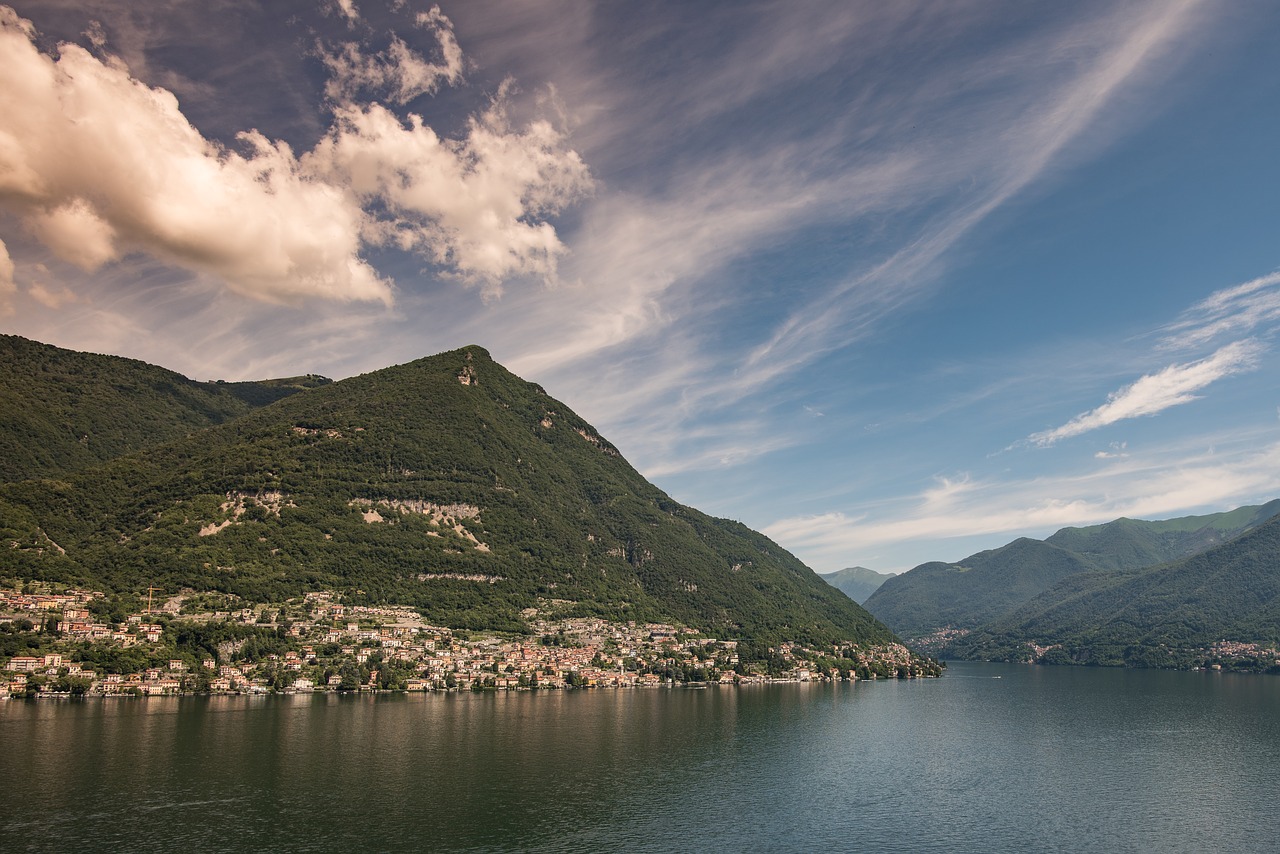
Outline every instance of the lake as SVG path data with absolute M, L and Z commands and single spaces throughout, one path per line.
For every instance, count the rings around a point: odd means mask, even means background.
M 1059 851 L 1280 851 L 1280 679 L 1259 676 L 955 663 L 943 679 L 896 682 L 514 693 L 0 701 L 0 835 L 6 850 L 258 851 L 823 851 L 998 852 Z

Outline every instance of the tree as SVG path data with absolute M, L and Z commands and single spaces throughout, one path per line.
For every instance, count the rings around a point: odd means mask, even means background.
M 340 682 L 337 689 L 341 692 L 345 692 L 358 691 L 361 685 L 360 673 L 354 662 L 350 660 L 345 660 L 339 668 Z

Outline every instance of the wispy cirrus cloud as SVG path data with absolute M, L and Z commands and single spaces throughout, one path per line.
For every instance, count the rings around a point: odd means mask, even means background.
M 884 261 L 848 278 L 783 320 L 772 337 L 752 350 L 744 365 L 760 381 L 787 374 L 875 326 L 875 321 L 918 297 L 925 284 L 939 275 L 941 261 L 951 249 L 993 213 L 1050 173 L 1071 147 L 1089 132 L 1123 92 L 1145 81 L 1153 68 L 1195 23 L 1198 0 L 1183 0 L 1095 20 L 1030 49 L 1044 60 L 1029 68 L 1026 63 L 1028 44 L 1002 52 L 971 69 L 959 69 L 956 87 L 977 89 L 1006 84 L 1012 75 L 1029 74 L 1027 85 L 1013 87 L 1008 95 L 982 102 L 980 132 L 967 139 L 964 132 L 946 138 L 947 151 L 919 159 L 968 171 L 975 187 Z M 939 194 L 951 176 L 943 172 L 933 176 L 933 192 Z M 1052 72 L 1065 65 L 1077 72 L 1058 77 Z M 1007 132 L 991 136 L 990 127 L 1008 127 Z
M 1032 185 L 1066 166 L 1077 143 L 1099 146 L 1123 129 L 1102 120 L 1122 95 L 1140 91 L 1195 22 L 1196 2 L 1128 7 L 1093 18 L 1063 19 L 1063 28 L 1025 33 L 985 53 L 912 68 L 901 86 L 883 77 L 873 87 L 852 76 L 848 102 L 832 106 L 821 128 L 791 128 L 784 122 L 748 129 L 753 145 L 736 145 L 734 136 L 715 149 L 679 148 L 680 156 L 654 159 L 671 147 L 670 128 L 695 137 L 747 104 L 815 86 L 843 57 L 855 67 L 887 61 L 874 40 L 910 45 L 922 37 L 910 10 L 863 7 L 830 10 L 831 26 L 804 12 L 760 21 L 738 18 L 724 53 L 652 71 L 666 85 L 644 88 L 611 72 L 612 65 L 581 64 L 590 51 L 566 47 L 573 76 L 555 84 L 584 119 L 576 134 L 589 156 L 640 163 L 653 182 L 642 193 L 618 178 L 582 209 L 584 226 L 572 232 L 558 290 L 516 314 L 497 306 L 486 321 L 510 331 L 502 336 L 512 365 L 563 388 L 590 387 L 589 399 L 608 415 L 606 426 L 648 472 L 672 473 L 677 459 L 699 466 L 740 459 L 744 439 L 736 427 L 724 429 L 725 453 L 680 453 L 676 448 L 697 425 L 728 424 L 755 399 L 778 390 L 825 354 L 877 333 L 886 319 L 920 298 L 946 267 L 946 258 L 976 227 Z M 795 298 L 778 306 L 771 323 L 727 341 L 717 334 L 716 308 L 739 302 L 730 269 L 810 228 L 842 230 L 859 250 L 845 253 L 845 270 L 813 281 L 785 282 Z M 982 13 L 949 11 L 930 21 L 935 39 L 959 38 L 982 29 Z M 681 35 L 648 20 L 637 39 L 678 48 Z M 900 219 L 916 225 L 881 242 L 883 223 Z M 589 28 L 549 31 L 547 38 L 593 39 Z M 754 445 L 760 455 L 778 446 L 763 434 Z M 611 365 L 606 389 L 598 383 L 601 362 Z M 626 359 L 627 352 L 644 351 L 645 359 Z M 564 333 L 544 334 L 550 324 Z
M 1234 286 L 1218 290 L 1186 311 L 1179 319 L 1162 330 L 1164 336 L 1158 344 L 1162 349 L 1179 350 L 1201 347 L 1225 335 L 1249 334 L 1260 328 L 1280 322 L 1280 272 L 1275 272 Z
M 1255 369 L 1265 348 L 1260 342 L 1251 339 L 1227 344 L 1205 359 L 1187 363 L 1170 365 L 1155 373 L 1146 375 L 1129 385 L 1111 394 L 1105 404 L 1079 415 L 1057 428 L 1035 433 L 1028 437 L 1028 442 L 1039 447 L 1049 447 L 1064 439 L 1074 437 L 1128 419 L 1155 415 L 1169 408 L 1199 400 L 1198 392 L 1220 379 Z

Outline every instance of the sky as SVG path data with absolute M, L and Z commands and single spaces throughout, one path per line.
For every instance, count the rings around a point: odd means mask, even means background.
M 0 331 L 78 350 L 134 357 L 201 379 L 241 380 L 318 373 L 339 379 L 474 343 L 593 423 L 640 472 L 679 501 L 761 530 L 821 573 L 859 564 L 885 573 L 1123 516 L 1151 519 L 1215 512 L 1280 497 L 1280 207 L 1280 64 L 1273 59 L 1280 5 L 1262 0 L 1044 3 L 1000 2 L 466 2 L 41 0 L 0 5 Z

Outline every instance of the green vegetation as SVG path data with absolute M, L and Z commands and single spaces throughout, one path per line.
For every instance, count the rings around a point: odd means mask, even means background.
M 865 602 L 868 610 L 905 637 L 918 641 L 942 630 L 976 630 L 1034 601 L 1053 602 L 1079 585 L 1106 583 L 1110 574 L 1132 572 L 1206 551 L 1258 526 L 1280 513 L 1280 499 L 1261 506 L 1245 507 L 1225 513 L 1158 521 L 1122 519 L 1096 526 L 1063 529 L 1043 541 L 1023 538 L 997 549 L 981 552 L 955 564 L 927 563 L 888 581 Z M 958 654 L 959 646 L 951 645 L 947 654 Z
M 15 481 L 76 471 L 242 416 L 258 405 L 316 384 L 323 379 L 310 377 L 252 383 L 211 384 L 192 381 L 174 372 L 131 359 L 69 351 L 14 336 L 0 335 L 0 481 Z
M 306 375 L 304 376 L 256 381 L 233 382 L 217 381 L 213 383 L 219 390 L 224 390 L 253 408 L 268 405 L 298 392 L 320 387 L 328 384 L 333 381 L 320 375 Z
M 1112 572 L 1090 572 L 1067 579 L 1016 610 L 950 644 L 945 653 L 950 657 L 1008 660 L 1041 660 L 1047 663 L 1173 667 L 1200 666 L 1227 663 L 1248 669 L 1274 669 L 1280 636 L 1280 572 L 1275 561 L 1280 552 L 1280 518 L 1273 518 L 1231 541 L 1191 557 L 1153 567 Z
M 251 411 L 229 409 L 213 424 L 90 468 L 67 465 L 38 470 L 47 477 L 0 486 L 0 571 L 9 576 L 78 585 L 136 597 L 153 585 L 170 594 L 183 590 L 234 597 L 249 603 L 281 602 L 321 588 L 339 591 L 347 604 L 407 604 L 435 624 L 475 630 L 528 631 L 527 608 L 566 617 L 672 621 L 724 638 L 749 638 L 767 646 L 784 640 L 824 647 L 837 642 L 884 643 L 895 639 L 889 630 L 769 539 L 743 526 L 682 506 L 643 479 L 593 428 L 544 391 L 506 371 L 476 346 L 338 382 L 294 382 L 312 387 Z M 247 404 L 217 384 L 193 384 L 205 394 L 226 394 L 240 407 Z M 109 384 L 110 364 L 100 368 L 92 382 Z M 116 402 L 127 421 L 129 401 Z
M 1042 541 L 1022 538 L 1001 548 L 978 553 L 956 564 L 928 563 L 887 581 L 865 602 L 867 609 L 906 638 L 918 638 L 943 627 L 974 628 L 1043 592 L 1065 577 L 1089 570 L 1092 566 L 1080 556 Z

